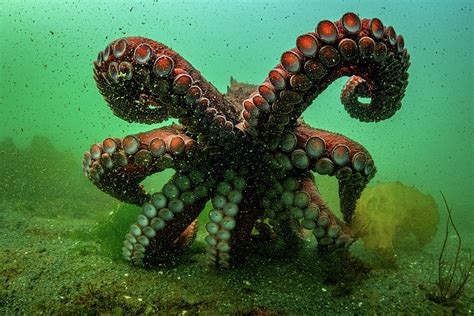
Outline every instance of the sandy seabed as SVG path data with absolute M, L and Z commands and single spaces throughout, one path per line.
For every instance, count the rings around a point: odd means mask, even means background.
M 2 233 L 0 259 L 1 282 L 0 311 L 1 315 L 34 314 L 159 314 L 184 315 L 189 314 L 220 315 L 224 314 L 257 315 L 414 314 L 418 315 L 461 314 L 472 314 L 474 310 L 474 297 L 472 280 L 457 306 L 444 307 L 430 301 L 427 297 L 436 279 L 437 258 L 442 235 L 422 250 L 398 254 L 395 267 L 391 267 L 364 250 L 359 241 L 351 249 L 351 259 L 320 258 L 315 251 L 314 241 L 304 242 L 298 253 L 276 253 L 273 257 L 269 252 L 257 253 L 241 266 L 220 272 L 206 262 L 202 229 L 193 245 L 174 266 L 164 266 L 148 269 L 131 266 L 126 262 L 110 254 L 92 232 L 102 217 L 92 212 L 67 211 L 73 201 L 53 202 L 49 206 L 33 205 L 3 201 L 0 205 L 0 227 Z M 463 237 L 468 246 L 473 235 Z

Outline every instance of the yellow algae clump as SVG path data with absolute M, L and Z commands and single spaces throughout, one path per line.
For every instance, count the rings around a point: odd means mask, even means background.
M 402 242 L 407 238 L 414 236 L 417 242 L 412 242 L 409 246 L 421 248 L 433 238 L 436 232 L 439 221 L 439 210 L 432 196 L 420 192 L 414 188 L 406 186 L 399 182 L 379 183 L 374 187 L 367 187 L 358 201 L 352 225 L 355 232 L 363 241 L 365 248 L 378 254 L 388 259 L 393 258 L 395 254 L 395 248 L 402 249 L 407 245 Z

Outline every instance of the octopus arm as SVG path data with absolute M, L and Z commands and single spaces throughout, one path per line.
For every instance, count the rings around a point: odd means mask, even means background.
M 103 191 L 126 203 L 141 205 L 149 199 L 149 194 L 145 192 L 140 184 L 147 176 L 168 168 L 177 168 L 184 162 L 190 159 L 194 152 L 198 151 L 195 141 L 184 133 L 179 125 L 172 125 L 143 133 L 127 136 L 123 138 L 107 138 L 101 143 L 93 144 L 84 155 L 83 166 L 83 171 L 94 184 Z
M 309 127 L 309 126 L 303 123 L 295 129 L 296 143 L 296 147 L 295 151 L 301 151 L 301 155 L 305 154 L 305 158 L 309 160 L 308 169 L 315 171 L 320 174 L 325 175 L 334 176 L 338 179 L 341 210 L 345 221 L 350 223 L 355 209 L 356 203 L 366 185 L 375 174 L 376 170 L 373 159 L 368 151 L 360 144 L 346 137 L 339 134 Z
M 212 208 L 209 214 L 209 221 L 206 225 L 206 229 L 208 234 L 205 238 L 207 245 L 207 257 L 216 265 L 222 267 L 228 267 L 231 263 L 232 255 L 240 250 L 241 244 L 248 240 L 255 221 L 258 218 L 252 212 L 246 200 L 251 199 L 251 197 L 244 198 L 244 192 L 248 193 L 247 184 L 247 169 L 239 169 L 228 168 L 223 174 L 216 186 L 215 194 L 212 199 Z
M 409 55 L 404 47 L 404 40 L 401 34 L 397 36 L 392 26 L 385 27 L 379 19 L 361 19 L 353 13 L 346 13 L 338 22 L 322 21 L 316 27 L 315 31 L 299 36 L 296 41 L 296 47 L 282 54 L 280 62 L 268 75 L 262 84 L 243 102 L 244 108 L 242 115 L 244 119 L 244 129 L 252 134 L 279 134 L 293 124 L 306 108 L 312 104 L 313 100 L 337 79 L 343 76 L 351 76 L 342 91 L 341 100 L 349 114 L 353 117 L 365 122 L 378 121 L 391 117 L 400 107 L 408 81 Z M 370 98 L 370 102 L 362 102 L 360 98 Z
M 344 247 L 348 247 L 354 240 L 354 236 L 351 230 L 347 224 L 337 218 L 323 199 L 320 194 L 314 181 L 313 175 L 308 171 L 294 173 L 294 175 L 279 179 L 274 179 L 273 184 L 269 189 L 267 194 L 263 201 L 263 206 L 266 210 L 265 216 L 269 219 L 268 223 L 273 227 L 274 232 L 278 235 L 288 244 L 294 248 L 295 242 L 298 235 L 304 235 L 304 230 L 311 231 L 315 236 L 321 249 L 334 249 Z
M 197 228 L 197 218 L 209 197 L 209 192 L 212 188 L 210 183 L 205 177 L 205 173 L 197 170 L 187 171 L 179 170 L 163 187 L 161 191 L 153 193 L 148 200 L 142 206 L 142 212 L 130 227 L 130 231 L 126 236 L 122 250 L 125 259 L 137 265 L 151 266 L 169 260 L 175 255 L 180 252 L 193 241 Z
M 229 133 L 234 130 L 235 125 L 240 117 L 241 105 L 230 102 L 185 59 L 175 51 L 163 44 L 143 37 L 128 37 L 115 40 L 109 44 L 104 51 L 99 53 L 97 60 L 94 64 L 94 78 L 100 92 L 115 115 L 129 122 L 139 122 L 149 124 L 161 122 L 171 117 L 179 118 L 180 122 L 197 133 L 207 134 L 210 129 L 219 129 L 223 127 Z
M 337 218 L 323 199 L 315 183 L 312 175 L 306 175 L 301 178 L 300 190 L 308 195 L 310 200 L 309 204 L 313 210 L 319 210 L 317 216 L 313 219 L 304 218 L 303 221 L 309 221 L 306 223 L 302 222 L 302 226 L 307 229 L 311 228 L 318 242 L 319 249 L 333 249 L 343 247 L 349 247 L 354 241 L 355 236 L 349 226 L 345 223 Z

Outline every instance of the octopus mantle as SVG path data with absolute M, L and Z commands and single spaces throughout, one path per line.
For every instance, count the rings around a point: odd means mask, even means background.
M 122 138 L 107 138 L 102 143 L 94 144 L 84 156 L 84 172 L 100 189 L 122 201 L 142 206 L 142 213 L 131 226 L 122 250 L 125 259 L 135 264 L 149 266 L 163 261 L 178 253 L 191 243 L 197 228 L 196 219 L 208 200 L 213 200 L 206 229 L 207 257 L 216 265 L 226 267 L 233 263 L 255 239 L 252 232 L 258 231 L 262 235 L 278 235 L 289 242 L 302 229 L 311 231 L 317 239 L 318 248 L 330 250 L 347 247 L 356 239 L 350 227 L 356 201 L 376 170 L 371 155 L 359 144 L 341 135 L 310 127 L 301 120 L 302 113 L 325 88 L 342 75 L 350 77 L 342 92 L 341 101 L 350 116 L 366 122 L 379 121 L 390 117 L 400 108 L 408 78 L 409 57 L 402 36 L 396 34 L 393 27 L 385 27 L 379 19 L 360 19 L 355 13 L 345 13 L 338 22 L 321 21 L 314 31 L 297 37 L 296 47 L 283 53 L 279 63 L 258 87 L 233 83 L 224 96 L 180 55 L 163 44 L 141 37 L 131 37 L 115 40 L 100 53 L 94 64 L 94 80 L 114 114 L 129 122 L 156 123 L 175 117 L 181 123 Z M 312 172 L 337 177 L 343 220 L 338 219 L 324 202 L 312 177 Z M 177 172 L 160 192 L 150 193 L 144 191 L 140 183 L 145 177 L 171 167 Z M 358 97 L 371 98 L 369 103 L 361 103 Z

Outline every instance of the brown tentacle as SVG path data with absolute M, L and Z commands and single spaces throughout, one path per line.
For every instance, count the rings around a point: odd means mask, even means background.
M 296 150 L 303 150 L 306 154 L 309 160 L 309 168 L 321 174 L 326 175 L 335 176 L 339 182 L 339 191 L 341 210 L 344 216 L 346 222 L 350 223 L 356 206 L 356 202 L 366 185 L 375 174 L 376 170 L 370 154 L 363 146 L 352 140 L 339 134 L 334 133 L 318 129 L 311 128 L 303 123 L 296 128 L 294 134 L 297 140 Z
M 204 206 L 209 197 L 209 193 L 214 185 L 210 178 L 206 178 L 205 172 L 194 169 L 188 172 L 178 171 L 163 187 L 162 191 L 154 193 L 142 207 L 143 212 L 137 218 L 136 223 L 132 224 L 124 242 L 123 253 L 125 259 L 139 265 L 153 265 L 168 260 L 191 243 L 194 238 L 196 229 L 196 219 Z
M 236 222 L 237 224 L 229 242 L 232 249 L 233 255 L 230 262 L 231 264 L 236 265 L 245 262 L 250 252 L 250 248 L 256 245 L 253 243 L 258 243 L 252 233 L 254 227 L 258 228 L 257 220 L 263 216 L 263 209 L 259 205 L 259 195 L 253 194 L 254 190 L 254 186 L 249 186 L 245 192 L 244 200 L 242 201 L 239 212 L 236 217 Z M 269 228 L 262 224 L 260 226 L 260 234 L 262 235 L 269 232 L 262 229 Z M 265 236 L 264 238 L 270 236 Z
M 201 133 L 205 133 L 211 126 L 224 127 L 228 132 L 232 131 L 239 118 L 241 110 L 240 104 L 232 104 L 188 62 L 176 52 L 163 44 L 143 37 L 128 37 L 113 41 L 104 51 L 99 53 L 97 60 L 94 64 L 94 78 L 101 93 L 115 114 L 129 122 L 156 123 L 172 117 L 180 118 L 187 127 Z
M 196 142 L 184 133 L 179 125 L 173 125 L 157 129 L 151 131 L 128 136 L 122 139 L 116 138 L 107 138 L 101 143 L 92 145 L 89 151 L 84 154 L 83 168 L 84 172 L 95 185 L 105 192 L 124 202 L 140 205 L 150 198 L 139 183 L 150 175 L 168 168 L 181 168 L 183 163 L 190 158 L 197 149 Z
M 305 192 L 310 196 L 310 201 L 318 206 L 319 210 L 319 215 L 315 222 L 316 226 L 313 231 L 314 234 L 318 242 L 319 247 L 331 249 L 350 246 L 353 242 L 355 237 L 349 226 L 337 218 L 335 214 L 330 210 L 329 206 L 325 203 L 320 194 L 314 181 L 310 175 L 302 177 L 300 189 Z
M 209 234 L 206 238 L 207 248 L 207 255 L 211 262 L 220 267 L 228 267 L 233 259 L 235 252 L 234 246 L 239 244 L 234 242 L 236 238 L 246 238 L 245 233 L 248 228 L 248 224 L 253 225 L 250 228 L 249 235 L 254 223 L 247 217 L 250 215 L 247 208 L 242 209 L 241 206 L 245 201 L 243 193 L 247 186 L 247 179 L 246 181 L 247 171 L 243 169 L 236 171 L 233 169 L 228 169 L 223 172 L 223 177 L 216 187 L 216 193 L 212 200 L 213 208 L 208 215 L 210 220 L 206 225 L 206 229 Z
M 299 36 L 296 41 L 296 47 L 282 54 L 281 61 L 269 74 L 265 80 L 249 98 L 243 102 L 244 106 L 243 114 L 245 130 L 253 134 L 271 135 L 280 134 L 288 126 L 292 126 L 307 107 L 311 105 L 314 99 L 334 81 L 343 76 L 353 76 L 343 90 L 341 100 L 350 115 L 362 121 L 378 121 L 391 117 L 401 106 L 400 101 L 403 97 L 408 80 L 409 55 L 404 47 L 403 36 L 396 36 L 393 27 L 384 27 L 379 19 L 360 19 L 353 13 L 347 13 L 337 22 L 321 21 L 314 32 Z M 372 101 L 368 104 L 359 102 L 358 97 L 370 97 Z
M 164 229 L 158 232 L 154 238 L 150 241 L 150 246 L 146 248 L 146 253 L 142 263 L 147 266 L 154 266 L 160 263 L 168 261 L 181 252 L 191 244 L 195 238 L 198 226 L 197 218 L 202 210 L 208 197 L 205 198 L 189 206 L 185 207 L 182 213 L 179 217 L 167 223 Z M 134 261 L 135 264 L 140 264 L 140 261 Z

